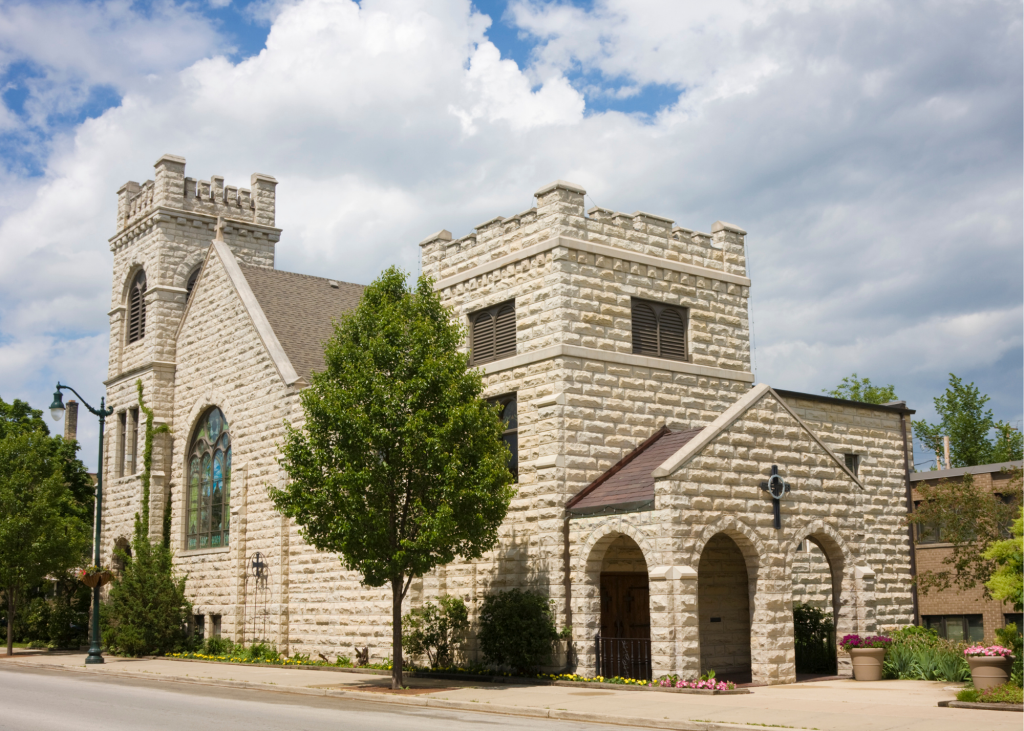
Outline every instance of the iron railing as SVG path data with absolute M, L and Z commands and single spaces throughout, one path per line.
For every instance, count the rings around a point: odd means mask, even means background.
M 603 638 L 599 632 L 595 637 L 596 674 L 600 676 L 629 678 L 652 681 L 651 644 L 650 639 L 626 638 Z

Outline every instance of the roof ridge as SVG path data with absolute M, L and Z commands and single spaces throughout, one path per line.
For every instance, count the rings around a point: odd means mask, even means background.
M 267 272 L 275 274 L 281 274 L 326 282 L 334 282 L 341 284 L 352 286 L 356 286 L 364 288 L 368 285 L 345 281 L 328 277 L 323 277 L 296 272 L 293 272 L 247 264 L 239 263 L 240 269 L 258 272 Z

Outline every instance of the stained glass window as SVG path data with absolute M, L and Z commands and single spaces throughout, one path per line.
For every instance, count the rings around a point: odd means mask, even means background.
M 200 419 L 189 451 L 186 546 L 188 551 L 227 546 L 229 542 L 231 445 L 228 422 L 219 408 L 212 408 Z

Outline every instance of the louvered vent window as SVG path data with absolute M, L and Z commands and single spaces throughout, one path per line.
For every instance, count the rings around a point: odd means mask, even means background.
M 146 282 L 146 276 L 144 271 L 140 270 L 135 277 L 129 290 L 128 315 L 128 343 L 133 343 L 143 338 L 145 334 L 146 306 L 145 302 Z
M 514 300 L 474 313 L 470 316 L 471 328 L 471 359 L 473 365 L 485 363 L 516 354 L 516 333 L 515 304 Z
M 687 336 L 688 312 L 686 308 L 637 299 L 631 299 L 632 323 L 633 353 L 675 360 L 687 360 Z

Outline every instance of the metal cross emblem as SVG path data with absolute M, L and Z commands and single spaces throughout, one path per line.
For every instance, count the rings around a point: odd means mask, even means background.
M 772 465 L 771 472 L 769 479 L 760 483 L 760 488 L 770 494 L 773 499 L 774 527 L 781 528 L 780 502 L 782 497 L 790 491 L 790 484 L 784 481 L 781 475 L 779 474 L 777 465 Z
M 267 566 L 261 553 L 257 551 L 251 558 L 250 563 L 252 574 L 258 581 L 264 578 Z

